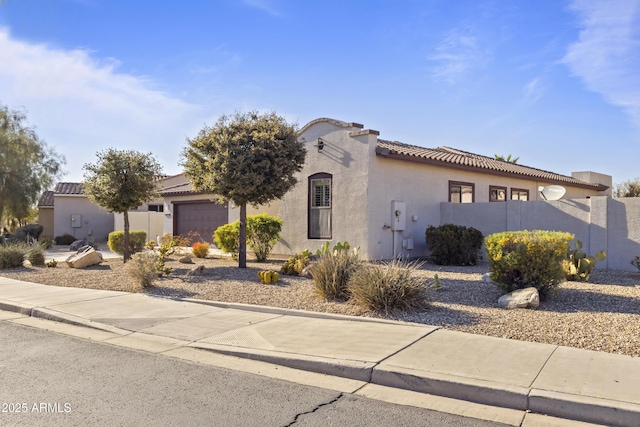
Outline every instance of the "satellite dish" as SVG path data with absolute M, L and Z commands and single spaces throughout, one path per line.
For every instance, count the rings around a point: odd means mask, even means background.
M 557 185 L 550 185 L 548 186 L 540 186 L 538 189 L 541 195 L 544 200 L 558 200 L 562 198 L 565 194 L 566 190 L 563 186 Z

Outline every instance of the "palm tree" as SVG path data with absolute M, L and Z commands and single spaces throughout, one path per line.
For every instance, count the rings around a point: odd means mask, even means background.
M 495 159 L 499 160 L 504 161 L 515 164 L 518 162 L 519 158 L 520 157 L 513 157 L 513 159 L 511 154 L 508 154 L 506 158 L 502 155 L 500 155 L 494 154 Z

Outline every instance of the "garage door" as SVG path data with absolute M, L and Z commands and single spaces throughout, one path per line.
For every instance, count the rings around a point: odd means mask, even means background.
M 190 232 L 198 232 L 201 238 L 207 242 L 212 242 L 212 237 L 215 230 L 220 226 L 228 223 L 228 208 L 226 204 L 222 205 L 208 201 L 191 202 L 174 203 L 174 235 L 188 236 Z

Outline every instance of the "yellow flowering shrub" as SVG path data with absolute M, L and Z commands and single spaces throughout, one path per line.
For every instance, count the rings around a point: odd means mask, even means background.
M 496 233 L 486 237 L 485 244 L 487 249 L 490 266 L 491 279 L 506 293 L 519 289 L 530 287 L 538 288 L 541 300 L 553 296 L 557 291 L 557 287 L 565 279 L 562 264 L 569 249 L 569 243 L 574 237 L 571 233 L 539 230 L 527 231 L 520 231 Z

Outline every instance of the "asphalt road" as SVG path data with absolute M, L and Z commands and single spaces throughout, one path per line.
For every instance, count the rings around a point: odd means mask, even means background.
M 0 426 L 333 426 L 504 426 L 498 424 L 406 406 L 396 405 L 357 396 L 185 361 L 161 355 L 137 351 L 0 321 Z

